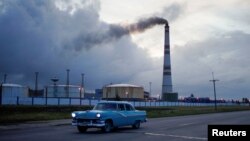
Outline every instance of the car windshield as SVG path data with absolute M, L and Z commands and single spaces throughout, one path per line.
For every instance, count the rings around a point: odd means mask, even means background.
M 99 103 L 92 109 L 97 110 L 116 110 L 117 108 L 115 103 Z

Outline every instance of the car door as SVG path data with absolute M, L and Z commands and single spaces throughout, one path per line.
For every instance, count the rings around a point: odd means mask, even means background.
M 127 119 L 128 118 L 126 108 L 125 110 L 125 105 L 121 103 L 122 104 L 118 104 L 118 107 L 117 112 L 119 115 L 118 119 L 117 120 L 117 126 L 123 126 L 128 124 Z
M 136 119 L 135 110 L 130 104 L 125 104 L 127 119 L 127 125 L 131 125 L 134 124 Z

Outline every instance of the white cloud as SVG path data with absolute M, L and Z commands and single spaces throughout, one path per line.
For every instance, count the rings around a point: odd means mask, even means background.
M 175 78 L 175 83 L 177 90 L 185 88 L 182 92 L 181 90 L 182 95 L 189 95 L 192 91 L 195 95 L 211 95 L 213 91 L 205 91 L 204 89 L 209 87 L 208 80 L 212 79 L 211 73 L 214 72 L 216 77 L 220 80 L 218 83 L 218 89 L 222 98 L 234 98 L 239 97 L 238 93 L 242 93 L 239 95 L 247 97 L 249 89 L 250 78 L 248 74 L 250 70 L 248 63 L 249 57 L 248 52 L 250 51 L 248 47 L 250 35 L 240 32 L 230 32 L 226 34 L 232 38 L 223 38 L 223 36 L 220 38 L 210 38 L 204 41 L 198 42 L 191 42 L 184 46 L 180 47 L 176 46 L 173 51 L 173 70 Z M 238 91 L 240 87 L 241 91 Z

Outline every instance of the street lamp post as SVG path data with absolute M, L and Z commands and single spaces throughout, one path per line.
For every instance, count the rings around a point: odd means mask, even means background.
M 86 89 L 84 87 L 84 73 L 82 73 L 81 76 L 82 77 L 80 89 L 80 97 L 81 99 L 83 94 L 84 96 L 84 91 L 82 90 Z
M 7 83 L 7 74 L 4 74 L 4 79 L 3 83 Z
M 149 87 L 150 85 L 149 90 L 149 97 L 151 97 L 151 88 L 152 82 L 149 82 Z
M 82 82 L 83 94 L 84 95 L 85 90 L 84 77 L 85 74 L 83 73 L 81 74 L 82 78 Z
M 39 72 L 35 72 L 35 95 L 37 95 L 38 91 L 38 76 Z
M 84 73 L 81 74 L 82 79 L 80 89 L 80 98 L 79 96 L 80 100 L 80 106 L 82 103 L 81 98 L 82 100 L 82 95 L 84 95 L 84 89 L 85 91 L 84 84 Z
M 65 70 L 67 71 L 67 75 L 66 86 L 66 97 L 69 97 L 69 73 L 70 69 Z

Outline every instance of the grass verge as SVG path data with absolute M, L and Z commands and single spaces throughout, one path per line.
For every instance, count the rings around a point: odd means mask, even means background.
M 59 119 L 67 119 L 71 118 L 71 112 L 76 111 L 85 110 L 89 110 L 93 108 L 89 106 L 0 106 L 0 125 L 6 125 L 13 124 L 22 123 L 30 121 L 56 120 Z M 139 107 L 136 109 L 141 110 L 146 110 L 147 112 L 147 117 L 150 118 L 166 117 L 177 116 L 189 115 L 202 114 L 210 113 L 223 112 L 230 112 L 235 111 L 250 110 L 250 106 L 218 106 L 216 111 L 215 112 L 214 107 L 208 106 L 210 107 L 181 107 L 177 106 L 179 107 Z
M 199 107 L 181 107 L 177 106 L 179 107 L 157 107 L 153 108 L 149 107 L 146 108 L 142 107 L 137 109 L 144 110 L 148 111 L 147 112 L 148 118 L 152 118 L 167 117 L 179 116 L 190 115 L 202 114 L 215 113 L 226 112 L 241 111 L 246 110 L 250 110 L 250 107 L 246 106 L 218 106 L 216 111 L 214 108 L 214 107 L 209 106 L 203 107 L 205 106 Z

